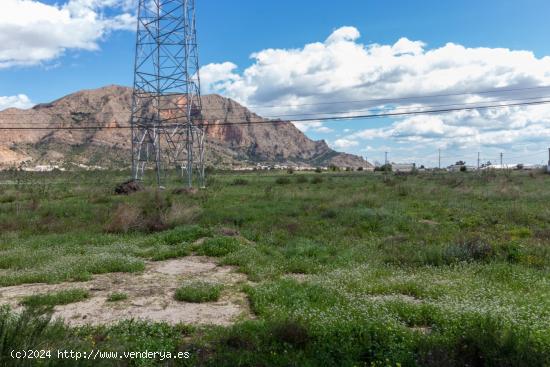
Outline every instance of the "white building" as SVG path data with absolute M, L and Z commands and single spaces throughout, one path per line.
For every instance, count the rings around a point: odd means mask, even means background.
M 393 163 L 391 164 L 392 168 L 392 171 L 395 172 L 399 172 L 408 173 L 413 172 L 416 168 L 416 164 L 414 163 Z

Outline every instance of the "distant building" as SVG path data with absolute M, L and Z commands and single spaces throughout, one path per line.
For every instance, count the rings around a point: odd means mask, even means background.
M 393 173 L 394 172 L 409 173 L 414 171 L 416 168 L 416 164 L 414 163 L 392 163 L 391 165 Z
M 452 172 L 459 172 L 464 170 L 469 171 L 473 171 L 477 170 L 477 167 L 473 166 L 469 166 L 464 164 L 455 164 L 448 167 L 447 166 L 447 171 Z

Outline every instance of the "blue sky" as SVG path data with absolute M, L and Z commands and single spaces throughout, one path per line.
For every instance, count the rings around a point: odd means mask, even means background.
M 550 75 L 550 61 L 543 58 L 550 54 L 550 23 L 547 19 L 550 9 L 550 2 L 539 0 L 514 1 L 508 0 L 462 1 L 458 2 L 386 0 L 372 1 L 236 1 L 197 0 L 201 65 L 213 65 L 205 71 L 205 89 L 224 94 L 251 105 L 276 104 L 294 104 L 293 100 L 315 104 L 326 100 L 326 96 L 307 95 L 304 79 L 289 79 L 286 89 L 266 86 L 271 71 L 250 55 L 270 49 L 278 50 L 277 56 L 290 53 L 306 59 L 310 53 L 305 46 L 317 43 L 325 46 L 322 51 L 315 51 L 314 57 L 319 57 L 340 47 L 329 45 L 327 38 L 343 27 L 348 27 L 337 36 L 342 48 L 353 55 L 355 51 L 377 45 L 390 47 L 406 37 L 405 51 L 387 56 L 364 55 L 364 61 L 350 66 L 349 61 L 333 60 L 335 71 L 353 69 L 358 77 L 373 76 L 360 68 L 377 61 L 384 68 L 386 64 L 399 63 L 401 69 L 410 67 L 414 75 L 420 70 L 431 73 L 429 77 L 418 79 L 423 85 L 420 95 L 436 95 L 444 91 L 462 91 L 546 85 Z M 11 57 L 0 41 L 0 103 L 18 105 L 16 96 L 25 95 L 33 103 L 49 101 L 75 91 L 112 84 L 131 85 L 134 48 L 134 34 L 131 20 L 116 17 L 133 13 L 130 0 L 72 0 L 72 5 L 66 0 L 3 0 L 14 14 L 24 16 L 22 3 L 28 2 L 48 7 L 35 7 L 30 20 L 22 20 L 14 26 L 8 16 L 0 17 L 0 34 L 32 47 L 38 42 L 22 36 L 45 11 L 70 6 L 71 21 L 75 21 L 75 37 L 66 39 L 57 34 L 59 45 L 47 37 L 48 26 L 41 32 L 51 52 L 32 50 L 33 59 L 26 60 L 23 56 Z M 369 160 L 382 160 L 386 150 L 395 161 L 415 160 L 420 164 L 435 165 L 438 149 L 444 149 L 444 165 L 465 157 L 469 162 L 480 150 L 484 159 L 495 161 L 503 149 L 512 162 L 540 163 L 546 159 L 545 150 L 550 143 L 549 120 L 540 121 L 545 112 L 542 106 L 537 113 L 520 110 L 497 116 L 497 123 L 490 120 L 495 116 L 456 116 L 440 119 L 401 120 L 380 119 L 326 122 L 300 127 L 312 138 L 326 140 L 337 149 L 368 156 Z M 444 69 L 449 74 L 471 70 L 472 75 L 464 74 L 471 84 L 455 82 L 443 87 L 434 79 L 441 75 L 425 68 L 425 54 L 431 50 L 441 50 L 440 55 L 450 54 L 445 47 L 449 43 L 463 46 L 464 50 L 453 50 L 463 63 L 460 69 Z M 349 84 L 333 86 L 330 101 L 345 101 L 351 98 L 368 100 L 382 97 L 402 97 L 411 93 L 400 92 L 401 85 L 381 79 L 380 83 L 370 88 L 357 88 Z M 481 47 L 493 50 L 500 48 L 531 51 L 533 56 L 522 61 L 511 53 L 488 53 L 488 59 L 494 68 L 481 67 L 474 50 Z M 84 24 L 91 29 L 81 40 L 76 35 L 83 27 L 78 18 L 95 14 L 96 20 Z M 263 62 L 282 70 L 290 65 L 283 63 L 279 66 L 272 54 L 263 53 Z M 264 91 L 263 95 L 246 93 L 243 85 Z M 480 73 L 487 73 L 488 83 L 478 89 Z M 518 75 L 531 72 L 532 64 L 539 72 L 520 79 Z M 505 78 L 499 76 L 503 69 L 510 74 Z M 550 89 L 533 96 L 550 95 Z M 483 123 L 500 128 L 484 129 Z M 408 75 L 392 74 L 393 78 L 404 78 Z M 453 136 L 455 128 L 462 128 L 462 132 Z M 433 63 L 449 62 L 444 55 L 442 59 Z M 72 33 L 68 25 L 60 31 Z M 509 57 L 510 61 L 502 65 L 500 60 Z M 332 79 L 327 79 L 327 85 L 334 84 Z M 332 110 L 347 107 L 335 105 Z M 296 74 L 290 70 L 285 76 Z

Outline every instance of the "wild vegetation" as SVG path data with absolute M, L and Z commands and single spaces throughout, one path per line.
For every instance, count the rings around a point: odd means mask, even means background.
M 69 327 L 32 308 L 18 314 L 4 307 L 0 312 L 0 365 L 25 365 L 9 357 L 10 350 L 25 348 L 127 350 L 190 351 L 191 359 L 170 361 L 175 365 L 224 366 L 547 366 L 550 360 L 550 176 L 539 173 L 488 172 L 480 175 L 468 172 L 396 176 L 389 173 L 354 172 L 213 174 L 205 191 L 182 190 L 175 177 L 170 177 L 164 191 L 148 189 L 129 195 L 114 195 L 114 187 L 128 176 L 125 172 L 85 173 L 42 173 L 2 172 L 0 181 L 0 285 L 86 280 L 99 273 L 143 271 L 145 260 L 163 260 L 196 254 L 214 257 L 246 274 L 250 282 L 242 286 L 249 299 L 255 318 L 238 321 L 230 327 L 207 327 L 128 321 L 108 326 Z M 206 285 L 191 284 L 180 293 L 190 297 L 213 293 Z M 154 360 L 104 361 L 103 365 L 167 365 Z M 44 361 L 43 365 L 101 365 L 97 361 Z

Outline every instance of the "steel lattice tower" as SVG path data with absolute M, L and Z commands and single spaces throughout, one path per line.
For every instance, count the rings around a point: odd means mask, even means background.
M 193 187 L 193 170 L 197 169 L 200 186 L 204 186 L 204 157 L 205 132 L 203 126 L 201 111 L 199 65 L 195 18 L 195 0 L 139 0 L 133 95 L 131 123 L 132 129 L 132 174 L 134 179 L 142 180 L 146 168 L 151 162 L 155 166 L 158 184 L 161 185 L 165 164 L 174 165 L 181 170 L 182 176 L 186 175 L 188 187 Z

